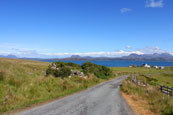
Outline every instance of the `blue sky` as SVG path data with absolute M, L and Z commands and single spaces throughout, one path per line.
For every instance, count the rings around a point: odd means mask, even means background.
M 133 53 L 143 54 L 144 53 L 163 53 L 165 52 L 173 54 L 173 1 L 171 0 L 0 0 L 0 54 L 3 55 L 13 54 L 22 57 L 66 57 L 74 54 L 96 56 L 105 56 L 116 57 Z

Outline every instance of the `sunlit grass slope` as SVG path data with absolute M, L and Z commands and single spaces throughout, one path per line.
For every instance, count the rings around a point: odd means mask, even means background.
M 92 86 L 104 80 L 97 78 L 92 75 L 90 75 L 88 79 L 84 79 L 79 77 L 65 78 L 64 79 L 60 78 L 56 78 L 52 76 L 47 76 L 46 78 L 45 74 L 46 70 L 50 63 L 34 61 L 25 60 L 0 58 L 0 113 L 19 108 L 31 105 L 32 104 L 39 103 L 48 100 L 67 95 L 80 90 L 85 89 L 90 86 Z

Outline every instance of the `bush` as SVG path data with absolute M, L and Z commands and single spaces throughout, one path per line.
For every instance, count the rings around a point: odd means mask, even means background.
M 68 67 L 72 69 L 72 68 L 75 69 L 73 68 L 77 69 L 80 69 L 81 68 L 80 65 L 70 62 L 55 62 L 53 63 L 52 64 L 52 65 L 55 64 L 57 68 Z
M 77 68 L 81 68 L 80 65 L 70 62 L 69 62 L 65 64 L 68 65 L 66 66 Z
M 52 63 L 52 66 L 49 66 L 46 71 L 46 75 L 52 74 L 53 75 L 56 77 L 67 77 L 71 74 L 71 70 L 81 70 L 83 71 L 85 75 L 94 74 L 96 77 L 104 79 L 107 79 L 112 76 L 112 72 L 110 68 L 103 66 L 97 65 L 90 62 L 87 62 L 85 63 L 81 66 L 77 64 L 69 62 L 68 63 L 62 62 L 56 62 Z M 57 68 L 52 68 L 55 63 L 56 67 Z
M 71 72 L 71 70 L 67 67 L 63 67 L 58 70 L 55 70 L 54 73 L 53 73 L 55 77 L 62 77 L 62 78 L 70 76 Z
M 47 76 L 51 74 L 54 74 L 55 70 L 50 67 L 52 66 L 49 66 L 46 71 L 46 74 Z
M 93 74 L 99 78 L 106 79 L 112 76 L 112 71 L 107 67 L 94 64 L 90 62 L 87 62 L 85 63 L 81 66 L 83 70 L 84 73 L 88 75 L 89 74 Z
M 54 75 L 56 77 L 62 77 L 62 78 L 70 76 L 71 72 L 70 68 L 66 67 L 65 67 L 63 63 L 61 65 L 59 62 L 59 67 L 61 67 L 57 69 L 53 69 L 50 65 L 47 69 L 46 72 L 47 77 L 49 75 Z

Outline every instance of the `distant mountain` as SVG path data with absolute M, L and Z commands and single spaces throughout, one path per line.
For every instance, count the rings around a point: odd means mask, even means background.
M 119 58 L 115 57 L 92 57 L 88 56 L 82 57 L 78 55 L 72 55 L 71 57 L 67 58 L 51 59 L 52 60 L 77 60 L 92 61 L 97 61 L 112 60 L 127 60 L 142 61 L 173 61 L 173 56 L 167 53 L 157 54 L 159 53 L 155 53 L 153 54 L 145 54 L 141 55 L 135 54 L 130 54 L 129 56 L 117 57 Z
M 173 61 L 173 56 L 167 53 L 157 54 L 159 53 L 156 53 L 152 54 L 145 54 L 141 55 L 135 54 L 131 54 L 128 56 L 123 56 L 122 59 L 130 60 L 134 60 L 149 61 Z
M 94 57 L 86 56 L 74 55 L 73 55 L 69 58 L 81 58 L 90 59 Z
M 10 55 L 4 56 L 5 55 L 0 55 L 1 58 L 18 58 L 18 57 L 14 55 Z
M 71 57 L 63 58 L 46 59 L 40 58 L 21 58 L 19 59 L 35 60 L 39 61 L 50 60 L 57 61 L 66 60 L 68 61 L 73 60 L 77 60 L 81 61 L 79 60 L 90 61 L 99 61 L 114 60 L 127 60 L 142 61 L 173 61 L 173 56 L 168 53 L 164 53 L 158 54 L 160 53 L 155 53 L 153 54 L 145 54 L 141 55 L 137 54 L 130 54 L 129 56 L 117 57 L 92 57 L 88 56 L 72 55 Z M 6 56 L 0 55 L 0 57 L 5 58 L 18 58 L 17 56 L 13 55 L 8 55 Z
M 81 56 L 77 55 L 72 55 L 71 58 L 81 58 Z

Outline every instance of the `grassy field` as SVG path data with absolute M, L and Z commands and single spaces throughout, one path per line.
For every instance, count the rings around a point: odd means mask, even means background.
M 0 113 L 23 107 L 25 107 L 42 102 L 53 99 L 65 96 L 73 93 L 78 91 L 86 89 L 106 80 L 96 77 L 92 74 L 86 79 L 78 77 L 66 78 L 63 79 L 59 77 L 57 78 L 50 75 L 46 77 L 45 74 L 46 70 L 51 63 L 44 62 L 32 61 L 27 60 L 11 59 L 0 58 Z M 139 80 L 145 80 L 142 75 L 146 75 L 149 77 L 154 79 L 154 85 L 150 85 L 151 87 L 146 88 L 137 86 L 128 82 L 129 79 L 123 83 L 123 91 L 127 93 L 132 95 L 137 94 L 148 101 L 151 106 L 151 110 L 156 112 L 156 113 L 160 112 L 161 108 L 166 108 L 172 107 L 172 100 L 166 97 L 157 90 L 159 84 L 163 84 L 170 87 L 173 87 L 173 68 L 169 67 L 165 69 L 161 70 L 157 69 L 135 68 L 124 68 L 111 68 L 114 73 L 118 73 L 118 75 L 128 74 L 137 75 Z M 164 105 L 158 107 L 153 105 Z M 163 96 L 165 100 L 162 100 Z M 145 98 L 150 97 L 152 98 Z
M 93 75 L 88 75 L 90 76 L 86 79 L 80 78 L 81 77 L 63 78 L 65 79 L 60 78 L 56 78 L 52 76 L 51 75 L 46 77 L 45 74 L 46 70 L 50 63 L 34 61 L 23 60 L 13 59 L 8 59 L 0 58 L 0 113 L 19 108 L 42 102 L 64 96 L 82 90 L 86 89 L 91 86 L 95 85 L 105 80 L 98 78 Z
M 137 101 L 144 100 L 147 102 L 147 105 L 145 105 L 150 107 L 148 108 L 146 109 L 150 111 L 154 114 L 159 115 L 161 114 L 164 115 L 172 115 L 173 113 L 173 97 L 167 95 L 160 92 L 159 88 L 160 84 L 173 88 L 173 67 L 166 67 L 166 68 L 161 70 L 161 69 L 146 68 L 142 68 L 138 67 L 140 68 L 112 68 L 114 72 L 121 73 L 119 72 L 127 73 L 131 74 L 131 77 L 124 81 L 123 82 L 121 89 L 121 91 L 132 97 L 132 99 Z M 134 83 L 131 81 L 133 76 L 135 76 L 138 81 L 142 83 L 144 82 L 148 85 L 146 86 L 142 86 L 136 83 Z
M 138 74 L 139 76 L 142 75 L 147 75 L 148 77 L 156 79 L 155 84 L 159 85 L 161 84 L 171 87 L 173 87 L 173 67 L 167 67 L 164 69 L 147 68 L 137 67 L 137 68 L 121 67 L 116 67 L 112 68 L 113 72 L 116 73 L 121 73 L 119 74 L 123 73 L 128 74 L 128 73 L 131 74 Z

